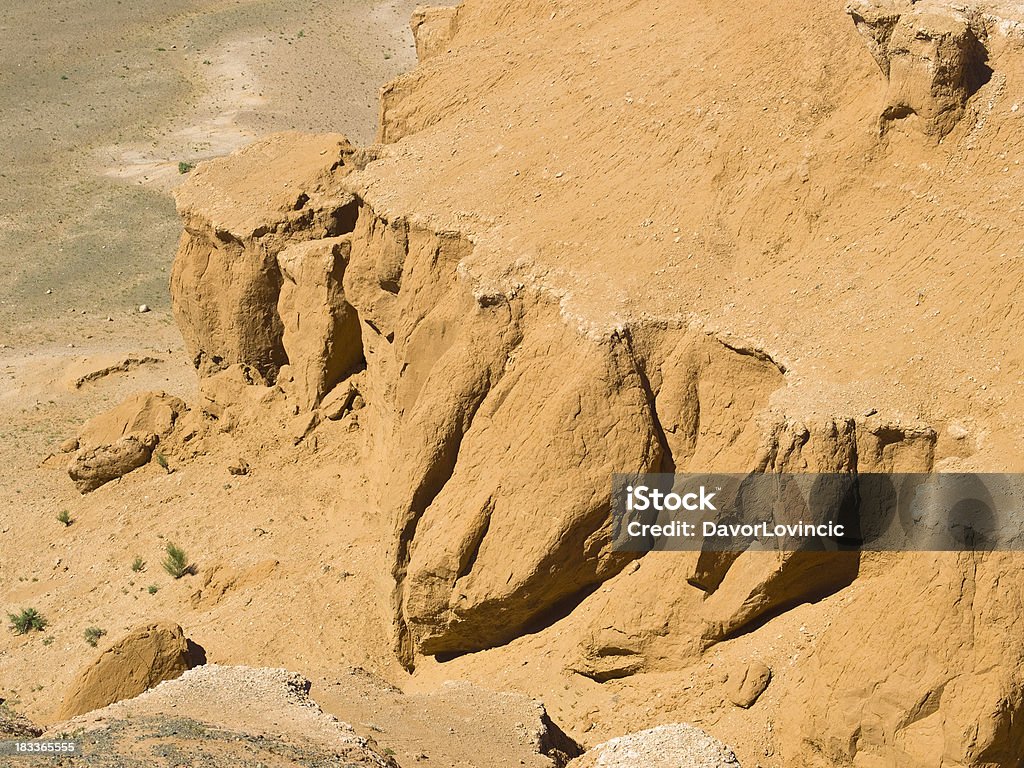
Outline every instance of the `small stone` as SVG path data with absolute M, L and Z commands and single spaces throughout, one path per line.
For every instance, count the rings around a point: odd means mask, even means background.
M 963 440 L 968 436 L 969 431 L 965 424 L 959 420 L 955 420 L 950 422 L 947 428 L 947 434 L 954 440 Z
M 47 289 L 45 292 L 46 295 L 50 295 L 52 294 L 52 290 L 51 289 Z
M 773 675 L 769 667 L 758 661 L 752 661 L 742 668 L 730 673 L 726 686 L 726 692 L 729 699 L 734 705 L 743 708 L 748 708 L 754 704 L 767 687 Z
M 72 437 L 65 440 L 60 444 L 59 449 L 62 453 L 70 453 L 77 450 L 79 447 L 79 441 L 77 437 Z
M 141 313 L 146 313 L 150 312 L 150 307 L 146 304 L 141 304 L 138 308 L 138 312 Z
M 228 470 L 231 475 L 238 476 L 244 476 L 249 474 L 250 466 L 245 459 L 240 458 L 236 464 L 228 466 Z

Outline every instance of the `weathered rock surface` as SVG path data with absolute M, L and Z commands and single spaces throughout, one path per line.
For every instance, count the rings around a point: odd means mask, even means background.
M 568 768 L 664 768 L 739 768 L 740 764 L 729 748 L 703 731 L 688 724 L 671 724 L 612 739 L 591 749 L 584 755 L 568 764 Z
M 415 42 L 418 61 L 422 62 L 446 50 L 457 29 L 458 6 L 421 6 L 414 11 L 410 24 Z
M 147 392 L 133 395 L 113 409 L 95 417 L 84 424 L 77 439 L 77 450 L 68 466 L 68 473 L 81 493 L 87 493 L 148 463 L 157 444 L 172 431 L 178 418 L 188 410 L 184 401 L 165 393 Z
M 355 371 L 364 362 L 359 320 L 354 309 L 345 298 L 342 281 L 350 254 L 350 240 L 346 236 L 305 242 L 290 246 L 279 253 L 278 262 L 283 279 L 278 304 L 278 313 L 284 326 L 282 341 L 288 361 L 288 375 L 294 385 L 290 387 L 304 408 L 310 408 L 318 404 L 323 395 L 346 375 Z
M 336 134 L 302 139 L 296 134 L 282 134 L 256 142 L 230 157 L 201 164 L 175 195 L 185 229 L 171 276 L 171 292 L 175 316 L 197 368 L 205 375 L 236 363 L 247 364 L 271 379 L 288 360 L 282 340 L 283 326 L 277 308 L 282 278 L 276 257 L 287 245 L 309 239 L 339 236 L 351 230 L 355 209 L 353 196 L 326 185 L 334 173 L 346 173 L 355 151 L 345 138 Z
M 129 436 L 112 443 L 78 450 L 68 467 L 68 473 L 80 493 L 88 493 L 143 466 L 149 462 L 157 442 L 154 434 L 143 437 Z
M 978 23 L 978 16 L 967 9 L 941 3 L 917 2 L 910 0 L 859 0 L 850 4 L 847 8 L 889 84 L 881 120 L 883 132 L 892 121 L 915 117 L 920 132 L 939 139 L 951 131 L 962 116 L 967 99 L 982 85 L 990 73 L 986 65 L 987 54 L 978 34 L 985 36 L 984 26 Z
M 105 650 L 80 673 L 69 689 L 55 719 L 64 720 L 100 708 L 121 700 L 134 697 L 163 681 L 175 678 L 196 664 L 197 658 L 179 625 L 165 623 L 156 623 L 137 628 Z
M 171 432 L 178 418 L 187 411 L 187 405 L 180 399 L 162 392 L 144 392 L 132 395 L 116 407 L 91 419 L 82 426 L 78 436 L 79 446 L 87 448 L 112 444 L 125 437 L 135 437 L 143 439 L 151 435 L 161 439 Z
M 767 687 L 771 680 L 772 673 L 770 668 L 762 662 L 754 660 L 743 666 L 730 672 L 726 684 L 726 693 L 732 703 L 742 708 L 748 708 L 754 704 Z
M 835 765 L 921 766 L 930 765 L 1008 766 L 1017 764 L 1024 751 L 1024 731 L 1017 720 L 1024 701 L 1024 683 L 1019 662 L 1024 648 L 1013 628 L 1024 606 L 1020 589 L 1021 569 L 1015 553 L 981 555 L 974 553 L 914 553 L 888 559 L 889 578 L 872 580 L 819 640 L 816 652 L 803 668 L 789 705 L 782 709 L 784 742 L 788 747 L 788 764 L 818 768 Z
M 307 406 L 324 396 L 323 411 L 296 416 L 293 441 L 305 443 L 364 397 L 367 463 L 378 468 L 370 494 L 391 524 L 392 610 L 400 658 L 478 651 L 553 624 L 585 599 L 599 607 L 581 633 L 575 669 L 600 682 L 693 660 L 717 642 L 757 634 L 772 617 L 861 583 L 865 562 L 852 553 L 757 551 L 639 559 L 612 552 L 608 528 L 608 475 L 613 471 L 887 472 L 1018 463 L 1019 311 L 1012 298 L 1022 274 L 1004 247 L 1022 226 L 1008 163 L 980 163 L 972 141 L 1001 154 L 1019 108 L 986 79 L 989 53 L 1013 45 L 1020 28 L 938 2 L 858 3 L 851 12 L 889 83 L 882 128 L 903 120 L 944 143 L 923 147 L 879 140 L 868 111 L 877 108 L 879 78 L 850 22 L 832 7 L 802 0 L 770 9 L 751 3 L 722 5 L 712 24 L 691 23 L 683 39 L 645 3 L 603 14 L 585 7 L 465 2 L 453 16 L 424 13 L 419 22 L 425 65 L 384 89 L 380 146 L 367 167 L 318 165 L 325 138 L 277 137 L 206 177 L 204 190 L 186 183 L 186 226 L 176 298 L 202 374 L 238 364 L 204 380 L 203 409 L 230 431 L 231 413 L 287 396 Z M 925 633 L 906 608 L 923 603 L 924 575 L 889 572 L 826 635 L 800 688 L 806 706 L 792 709 L 793 763 L 998 765 L 1019 749 L 1022 707 L 1015 670 L 1017 647 L 996 648 L 995 635 L 1018 612 L 1013 589 L 984 616 L 968 587 L 983 564 L 960 558 L 940 574 L 950 593 Z M 287 322 L 300 288 L 283 302 L 283 252 L 297 243 L 344 236 L 350 245 L 340 293 L 358 320 L 366 368 L 356 389 L 343 382 L 327 395 L 320 341 L 304 351 L 291 342 Z M 344 226 L 303 229 L 285 205 L 247 208 L 253 219 L 230 247 L 218 245 L 217 206 L 267 166 L 308 167 L 322 201 L 349 200 Z M 933 427 L 961 417 L 960 407 L 993 427 L 951 448 Z M 606 42 L 631 36 L 662 56 L 641 57 Z M 980 114 L 969 141 L 955 127 L 969 109 Z M 549 42 L 571 37 L 585 54 L 571 57 Z M 961 300 L 973 280 L 990 287 L 977 303 Z M 843 667 L 844 641 L 870 647 Z M 315 338 L 325 339 L 331 313 L 323 308 Z M 991 583 L 1016 583 L 1020 576 L 1008 567 Z M 757 707 L 730 715 L 755 718 L 775 696 Z M 1017 60 L 1007 57 L 1004 75 L 1016 77 Z M 685 5 L 693 18 L 704 19 L 707 8 Z M 287 197 L 276 179 L 269 194 Z M 870 644 L 856 638 L 871 625 Z

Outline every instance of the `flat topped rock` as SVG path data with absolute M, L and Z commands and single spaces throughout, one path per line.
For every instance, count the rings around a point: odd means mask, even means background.
M 197 214 L 208 220 L 218 232 L 226 232 L 239 239 L 251 237 L 259 231 L 301 209 L 311 197 L 324 191 L 332 173 L 344 164 L 342 159 L 356 150 L 343 135 L 335 133 L 311 136 L 294 132 L 283 132 L 260 140 L 226 157 L 202 163 L 190 174 L 188 180 L 174 192 L 178 210 L 187 219 L 190 214 Z

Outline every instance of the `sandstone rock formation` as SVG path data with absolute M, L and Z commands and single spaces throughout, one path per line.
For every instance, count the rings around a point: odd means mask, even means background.
M 982 135 L 994 157 L 1018 110 L 985 81 L 988 51 L 1010 50 L 1013 29 L 942 3 L 857 3 L 850 12 L 890 84 L 883 123 L 907 119 L 942 144 L 881 142 L 867 114 L 877 102 L 878 78 L 850 22 L 834 9 L 803 0 L 771 9 L 745 2 L 716 8 L 716 23 L 664 28 L 648 2 L 606 15 L 566 6 L 462 4 L 457 12 L 423 12 L 416 18 L 423 66 L 389 86 L 382 96 L 381 146 L 359 153 L 339 136 L 277 135 L 196 171 L 177 195 L 186 227 L 172 278 L 176 314 L 201 376 L 200 412 L 226 435 L 275 408 L 292 414 L 282 442 L 308 445 L 362 402 L 368 502 L 386 522 L 391 582 L 383 586 L 401 662 L 479 652 L 552 627 L 586 603 L 570 668 L 600 683 L 694 662 L 724 640 L 740 642 L 791 610 L 838 594 L 857 597 L 824 635 L 794 690 L 805 706 L 786 711 L 792 764 L 996 765 L 1009 760 L 1023 736 L 1016 645 L 998 665 L 995 639 L 1017 611 L 1014 595 L 994 588 L 1020 578 L 1010 561 L 962 556 L 915 561 L 755 545 L 739 553 L 700 552 L 662 558 L 614 551 L 609 513 L 612 472 L 896 472 L 1019 465 L 1019 261 L 1001 250 L 1023 225 L 1005 160 L 982 166 L 968 150 Z M 753 704 L 768 675 L 754 668 L 734 680 L 739 708 Z M 963 417 L 989 423 L 974 442 L 946 439 L 942 426 Z M 915 620 L 906 606 L 923 605 L 930 578 L 943 586 L 933 623 Z M 961 123 L 981 89 L 992 106 L 969 130 Z M 944 197 L 953 183 L 992 207 L 965 207 Z M 587 52 L 577 58 L 534 42 L 572 38 Z M 642 38 L 650 59 L 606 41 Z M 767 700 L 789 684 L 778 665 Z M 973 306 L 963 296 L 984 283 Z M 773 511 L 788 521 L 796 506 Z M 686 5 L 701 20 L 707 8 Z
M 771 669 L 761 662 L 755 660 L 729 673 L 727 681 L 727 694 L 731 702 L 742 708 L 748 708 L 754 704 L 767 687 L 771 680 Z
M 985 30 L 968 8 L 954 9 L 943 3 L 916 2 L 912 0 L 857 0 L 846 7 L 867 42 L 869 49 L 888 80 L 889 85 L 881 121 L 883 131 L 893 121 L 913 117 L 919 120 L 918 128 L 926 135 L 941 138 L 950 132 L 962 116 L 967 99 L 984 83 L 990 73 L 986 63 L 987 53 L 978 36 L 985 37 Z
M 612 739 L 591 749 L 583 756 L 569 763 L 569 768 L 634 768 L 638 766 L 649 768 L 739 768 L 740 764 L 731 750 L 719 741 L 701 730 L 687 724 L 673 724 L 662 726 Z
M 80 673 L 67 692 L 63 703 L 56 714 L 56 719 L 64 720 L 140 694 L 162 681 L 176 678 L 197 663 L 196 652 L 185 637 L 180 625 L 165 623 L 155 623 L 135 629 L 105 650 Z
M 68 473 L 81 493 L 87 493 L 148 463 L 157 444 L 172 431 L 178 418 L 188 409 L 182 400 L 164 393 L 146 392 L 133 395 L 112 410 L 93 418 L 83 426 L 77 439 L 77 451 L 68 466 Z
M 113 443 L 90 448 L 82 448 L 75 455 L 68 467 L 68 473 L 80 493 L 87 493 L 148 463 L 157 442 L 154 436 L 150 435 L 142 438 L 131 436 L 120 439 Z
M 1013 552 L 983 556 L 975 553 L 916 553 L 888 559 L 892 578 L 859 595 L 820 640 L 819 648 L 802 672 L 790 705 L 782 711 L 790 764 L 820 767 L 846 764 L 918 766 L 930 764 L 985 766 L 1015 765 L 1024 751 L 1024 734 L 1016 722 L 1024 696 L 1024 683 L 1019 668 L 1022 646 L 1011 628 L 1023 605 L 1016 584 L 1021 574 Z M 893 606 L 880 621 L 880 606 Z
M 345 298 L 342 282 L 352 243 L 346 236 L 300 243 L 286 248 L 277 255 L 282 279 L 278 312 L 284 327 L 282 341 L 288 361 L 288 377 L 294 381 L 294 390 L 301 405 L 306 409 L 317 405 L 324 394 L 346 375 L 352 373 L 362 364 L 363 356 L 359 321 L 355 311 Z
M 334 172 L 347 172 L 355 151 L 343 136 L 329 135 L 302 141 L 295 135 L 282 135 L 253 145 L 233 157 L 203 164 L 177 193 L 177 202 L 185 227 L 171 279 L 171 292 L 175 314 L 197 368 L 208 373 L 238 363 L 249 365 L 272 380 L 288 360 L 282 340 L 283 325 L 276 308 L 283 278 L 276 257 L 287 245 L 315 238 L 332 237 L 350 231 L 356 208 L 352 195 L 324 186 Z

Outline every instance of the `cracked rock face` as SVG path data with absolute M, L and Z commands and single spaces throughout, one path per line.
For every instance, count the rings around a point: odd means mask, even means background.
M 344 137 L 333 133 L 318 137 L 313 143 L 294 140 L 299 134 L 281 134 L 258 142 L 231 157 L 204 163 L 175 196 L 185 228 L 171 275 L 171 295 L 175 317 L 197 368 L 204 376 L 235 364 L 249 365 L 271 381 L 289 360 L 283 344 L 284 328 L 277 306 L 283 280 L 277 256 L 290 245 L 312 239 L 338 236 L 350 231 L 354 212 L 352 196 L 326 187 L 333 173 L 345 173 L 354 150 Z
M 914 2 L 910 0 L 859 0 L 848 5 L 847 9 L 888 82 L 886 101 L 879 122 L 883 133 L 896 121 L 910 120 L 918 131 L 938 140 L 950 132 L 962 117 L 967 100 L 987 78 L 986 51 L 979 38 L 984 36 L 984 29 L 975 29 L 970 20 L 958 10 L 941 3 Z

